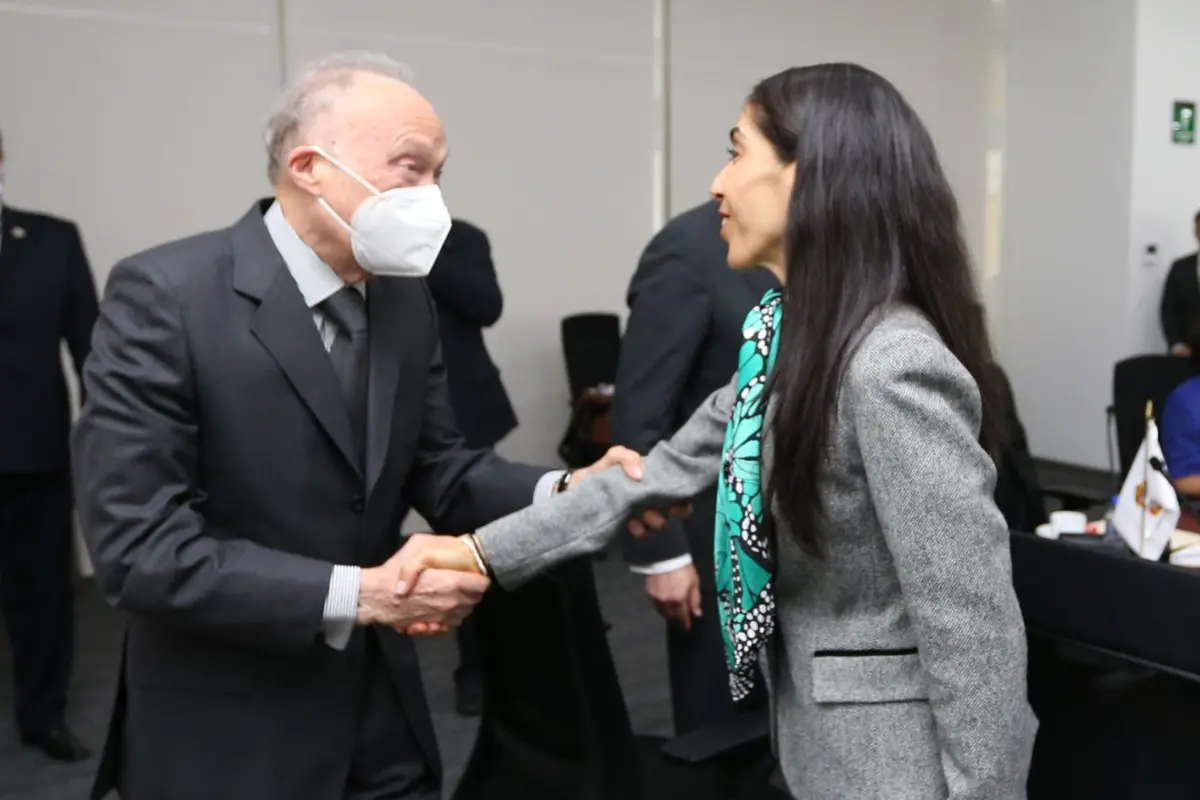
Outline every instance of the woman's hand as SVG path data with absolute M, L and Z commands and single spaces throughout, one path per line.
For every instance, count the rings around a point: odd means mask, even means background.
M 439 569 L 452 570 L 474 574 L 481 574 L 475 557 L 468 545 L 458 537 L 419 533 L 411 535 L 398 553 L 399 573 L 396 591 L 398 595 L 407 595 L 417 583 L 422 572 L 428 569 Z M 411 636 L 430 636 L 444 634 L 451 629 L 447 626 L 432 622 L 416 622 L 403 631 Z
M 470 548 L 460 537 L 418 533 L 410 536 L 399 552 L 399 593 L 405 594 L 414 586 L 421 573 L 427 569 L 442 569 L 481 574 L 478 562 Z

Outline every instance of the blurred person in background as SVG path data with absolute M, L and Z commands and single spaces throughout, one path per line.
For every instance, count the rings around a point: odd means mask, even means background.
M 443 358 L 446 364 L 448 399 L 467 446 L 476 449 L 492 449 L 517 426 L 518 421 L 498 370 L 487 349 L 482 331 L 499 322 L 503 309 L 503 300 L 486 232 L 464 220 L 455 219 L 427 281 L 437 308 Z M 478 716 L 482 706 L 479 641 L 473 622 L 469 617 L 456 632 L 461 662 L 455 672 L 456 710 L 463 716 Z
M 1200 254 L 1193 253 L 1179 259 L 1172 264 L 1164 285 L 1160 309 L 1160 319 L 1163 332 L 1171 352 L 1185 357 L 1194 351 L 1189 343 L 1192 329 L 1200 320 Z M 1200 243 L 1200 211 L 1194 216 L 1194 231 L 1196 238 Z
M 1168 397 L 1162 410 L 1161 444 L 1169 473 L 1179 491 L 1191 498 L 1200 498 L 1200 319 L 1197 319 L 1182 343 L 1198 375 L 1177 386 Z
M 718 204 L 711 200 L 674 218 L 648 243 L 626 294 L 630 313 L 622 342 L 611 414 L 614 443 L 646 454 L 661 440 L 669 439 L 713 392 L 725 385 L 736 368 L 744 318 L 768 289 L 780 285 L 768 269 L 733 271 L 727 265 L 727 245 L 721 240 Z M 695 498 L 691 518 L 673 521 L 668 529 L 655 537 L 627 537 L 624 554 L 633 571 L 644 576 L 645 592 L 667 624 L 668 667 L 675 729 L 677 735 L 729 719 L 738 708 L 762 707 L 766 697 L 761 691 L 736 706 L 728 691 L 713 566 L 714 490 Z
M 65 717 L 74 646 L 74 596 L 72 584 L 72 491 L 69 470 L 70 403 L 60 352 L 65 341 L 77 375 L 83 368 L 97 314 L 97 293 L 78 228 L 72 222 L 11 207 L 4 194 L 4 149 L 0 136 L 0 602 L 13 652 L 16 720 L 21 741 L 60 761 L 84 760 L 89 753 L 67 727 Z

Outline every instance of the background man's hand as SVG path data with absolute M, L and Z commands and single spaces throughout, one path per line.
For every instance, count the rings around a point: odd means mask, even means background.
M 619 465 L 629 479 L 640 481 L 644 475 L 643 458 L 636 452 L 620 445 L 609 449 L 601 459 L 590 466 L 574 470 L 569 487 L 575 487 L 595 473 Z M 660 531 L 666 528 L 671 517 L 687 517 L 691 512 L 691 505 L 683 504 L 671 507 L 666 514 L 655 510 L 647 510 L 629 520 L 628 529 L 635 536 L 643 536 L 649 531 Z
M 1188 345 L 1181 343 L 1172 346 L 1171 353 L 1174 355 L 1186 357 L 1190 357 L 1191 351 Z
M 404 631 L 419 622 L 425 624 L 417 627 L 417 633 L 438 633 L 458 626 L 480 601 L 491 582 L 475 570 L 459 571 L 431 568 L 416 575 L 406 585 L 400 570 L 406 559 L 403 548 L 382 566 L 362 569 L 359 595 L 358 620 L 359 625 L 384 625 Z M 447 537 L 429 537 L 456 541 Z
M 575 486 L 587 479 L 591 475 L 615 466 L 620 466 L 627 476 L 633 480 L 640 481 L 644 475 L 644 466 L 642 456 L 636 452 L 624 447 L 616 446 L 611 448 L 597 461 L 590 466 L 577 469 L 572 472 L 571 486 Z
M 694 619 L 702 616 L 700 581 L 694 565 L 688 564 L 675 570 L 661 574 L 647 575 L 645 579 L 645 589 L 659 614 L 670 623 L 678 624 L 686 631 L 690 631 Z

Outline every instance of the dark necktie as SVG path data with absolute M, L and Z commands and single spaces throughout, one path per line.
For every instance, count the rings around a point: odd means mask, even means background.
M 367 309 L 365 299 L 356 288 L 345 287 L 321 303 L 320 308 L 337 325 L 337 332 L 330 350 L 330 357 L 347 403 L 355 443 L 361 468 L 365 458 L 365 444 L 369 363 L 368 359 L 369 343 Z

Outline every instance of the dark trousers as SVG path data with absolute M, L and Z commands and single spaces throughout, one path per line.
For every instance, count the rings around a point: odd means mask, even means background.
M 682 735 L 698 729 L 725 721 L 740 711 L 764 707 L 768 703 L 764 681 L 760 678 L 750 696 L 735 705 L 731 697 L 719 611 L 717 606 L 711 521 L 700 527 L 704 535 L 696 535 L 694 525 L 688 526 L 693 563 L 699 577 L 702 599 L 702 617 L 693 620 L 691 631 L 684 631 L 679 625 L 667 624 L 668 671 L 676 735 Z M 715 512 L 710 500 L 698 499 L 693 512 L 693 520 L 711 520 Z
M 381 655 L 378 642 L 373 632 L 366 631 L 364 646 L 365 661 L 362 673 L 359 737 L 356 745 L 347 786 L 346 800 L 435 800 L 440 797 L 440 790 L 434 773 L 424 761 L 416 737 L 403 712 L 400 698 Z
M 73 595 L 71 573 L 71 488 L 66 470 L 26 474 L 0 474 L 0 602 L 13 652 L 16 721 L 21 734 L 37 736 L 63 724 L 73 655 Z

